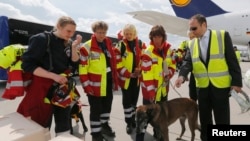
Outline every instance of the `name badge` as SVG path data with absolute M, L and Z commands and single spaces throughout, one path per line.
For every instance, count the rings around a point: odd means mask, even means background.
M 92 53 L 91 52 L 90 57 L 92 60 L 99 59 L 100 59 L 100 54 L 98 53 Z
M 108 66 L 106 69 L 106 72 L 110 72 L 111 70 L 110 66 L 109 68 Z

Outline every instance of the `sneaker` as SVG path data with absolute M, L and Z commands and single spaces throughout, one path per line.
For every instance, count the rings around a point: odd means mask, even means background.
M 115 137 L 115 133 L 109 125 L 108 123 L 104 123 L 103 125 L 102 123 L 102 128 L 101 133 L 110 137 Z
M 133 130 L 132 124 L 127 124 L 126 129 L 127 134 L 131 134 Z

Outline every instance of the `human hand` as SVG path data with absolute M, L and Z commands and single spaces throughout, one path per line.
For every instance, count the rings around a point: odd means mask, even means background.
M 173 86 L 179 88 L 184 81 L 184 79 L 181 75 L 180 78 L 179 76 L 175 82 L 175 85 Z
M 92 90 L 91 86 L 87 85 L 89 86 L 83 87 L 83 88 L 86 94 L 90 95 L 94 95 L 94 91 Z
M 231 86 L 231 89 L 234 89 L 237 93 L 241 93 L 242 91 L 241 87 L 237 86 Z
M 76 37 L 76 38 L 72 43 L 72 47 L 78 47 L 78 46 L 82 41 L 82 36 L 78 34 Z
M 141 69 L 139 68 L 135 68 L 135 71 L 134 72 L 137 77 L 140 77 L 141 73 Z
M 133 73 L 131 73 L 130 76 L 130 78 L 136 78 L 136 75 Z
M 58 83 L 60 84 L 64 84 L 68 82 L 68 80 L 66 76 L 56 74 L 55 76 L 54 74 L 53 80 Z
M 131 73 L 130 77 L 133 78 L 139 77 L 141 74 L 141 70 L 139 68 L 135 68 L 134 72 L 132 73 Z

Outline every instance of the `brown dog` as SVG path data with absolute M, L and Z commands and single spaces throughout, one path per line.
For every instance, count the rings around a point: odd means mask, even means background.
M 194 141 L 195 133 L 195 129 L 201 130 L 200 129 L 197 119 L 198 115 L 198 108 L 197 103 L 192 100 L 193 99 L 185 98 L 178 98 L 163 102 L 156 104 L 142 105 L 136 108 L 136 115 L 137 133 L 141 133 L 144 127 L 149 123 L 159 132 L 163 141 L 169 141 L 169 135 L 168 126 L 175 122 L 178 118 L 180 121 L 182 129 L 179 138 L 176 140 L 180 140 L 183 135 L 185 131 L 185 121 L 187 117 L 191 133 L 191 141 Z

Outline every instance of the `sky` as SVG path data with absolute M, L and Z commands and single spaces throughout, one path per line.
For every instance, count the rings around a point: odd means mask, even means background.
M 130 23 L 135 25 L 137 29 L 138 33 L 138 37 L 144 41 L 147 45 L 149 43 L 148 34 L 152 26 L 134 19 L 131 15 L 125 14 L 128 12 L 140 10 L 152 10 L 165 13 L 172 15 L 175 15 L 171 7 L 169 0 L 0 0 L 0 14 L 6 16 L 10 18 L 14 18 L 39 23 L 46 24 L 54 26 L 57 20 L 60 16 L 65 15 L 72 17 L 76 21 L 77 25 L 77 30 L 92 33 L 91 28 L 92 23 L 98 20 L 102 20 L 108 23 L 109 29 L 107 35 L 109 36 L 116 37 L 119 30 L 121 30 L 125 24 Z M 249 8 L 250 0 L 212 0 L 217 4 L 227 11 L 235 11 Z M 187 39 L 186 37 L 182 37 L 175 35 L 167 34 L 167 40 L 171 43 L 174 48 L 177 48 L 181 41 Z

